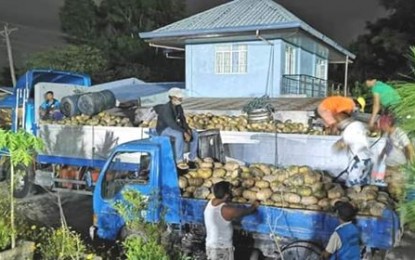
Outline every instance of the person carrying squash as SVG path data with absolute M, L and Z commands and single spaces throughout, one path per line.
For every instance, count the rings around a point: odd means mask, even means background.
M 347 150 L 349 155 L 350 160 L 346 170 L 343 172 L 347 174 L 346 182 L 346 186 L 350 187 L 355 186 L 360 186 L 368 184 L 370 175 L 373 167 L 372 153 L 369 147 L 369 142 L 367 134 L 368 131 L 363 123 L 352 119 L 351 116 L 346 113 L 340 113 L 335 116 L 338 130 L 341 132 L 341 139 L 336 142 L 334 146 L 335 150 L 339 151 L 342 150 Z
M 337 132 L 336 125 L 337 123 L 334 117 L 340 113 L 345 113 L 351 115 L 354 111 L 359 111 L 363 112 L 365 105 L 365 101 L 361 96 L 357 99 L 353 99 L 348 97 L 338 96 L 332 96 L 324 99 L 319 105 L 316 110 L 316 116 L 322 119 L 329 134 L 333 134 Z
M 375 124 L 377 120 L 377 116 L 379 112 L 382 114 L 386 114 L 392 112 L 394 108 L 401 102 L 401 98 L 398 92 L 391 86 L 383 82 L 376 79 L 377 78 L 369 75 L 366 80 L 365 84 L 370 88 L 373 95 L 373 103 L 371 116 L 369 122 L 369 126 L 371 129 L 375 128 Z
M 386 164 L 385 180 L 388 185 L 388 189 L 393 198 L 397 200 L 402 199 L 404 187 L 406 181 L 402 167 L 415 161 L 415 153 L 414 148 L 408 136 L 400 127 L 396 126 L 396 120 L 394 116 L 390 114 L 385 114 L 380 117 L 379 122 L 379 126 L 386 138 L 386 144 L 379 157 L 379 161 L 384 160 L 385 166 Z
M 231 183 L 224 181 L 216 183 L 213 187 L 214 199 L 209 201 L 204 211 L 204 218 L 207 236 L 206 239 L 206 252 L 208 260 L 234 260 L 233 233 L 233 229 L 232 222 L 250 214 L 254 213 L 259 205 L 258 201 L 256 201 L 249 207 L 242 208 L 233 206 L 228 204 L 232 197 Z

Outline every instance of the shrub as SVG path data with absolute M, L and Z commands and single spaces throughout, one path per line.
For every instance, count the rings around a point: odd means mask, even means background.
M 54 230 L 49 231 L 46 240 L 40 246 L 40 251 L 43 258 L 42 259 L 52 260 L 75 259 L 81 259 L 85 255 L 86 247 L 82 240 L 81 241 L 80 235 L 72 231 L 65 227 L 61 227 Z

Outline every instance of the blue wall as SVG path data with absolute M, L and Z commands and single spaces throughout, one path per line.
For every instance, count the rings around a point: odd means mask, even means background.
M 280 93 L 279 89 L 281 74 L 281 40 L 276 40 L 272 41 L 274 50 L 272 53 L 272 46 L 260 40 L 248 42 L 239 42 L 238 44 L 247 44 L 247 73 L 243 74 L 215 74 L 215 48 L 217 44 L 202 44 L 186 45 L 186 86 L 191 96 L 200 97 L 251 97 L 263 95 L 267 93 L 271 96 L 276 96 Z
M 238 44 L 246 44 L 248 49 L 247 54 L 247 73 L 241 74 L 215 74 L 215 49 L 217 45 L 227 43 L 207 44 L 190 44 L 186 45 L 186 87 L 190 96 L 197 97 L 255 97 L 267 94 L 273 97 L 279 96 L 280 92 L 280 87 L 285 66 L 285 42 L 281 40 L 272 40 L 273 46 L 259 40 L 258 41 L 238 42 Z M 316 55 L 297 47 L 297 74 L 303 74 L 315 76 L 315 71 Z

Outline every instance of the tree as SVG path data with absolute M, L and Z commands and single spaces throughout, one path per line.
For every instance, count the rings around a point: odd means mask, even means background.
M 92 0 L 69 0 L 64 2 L 64 4 L 59 13 L 61 20 L 61 25 L 62 31 L 73 37 L 69 37 L 69 41 L 85 43 L 86 42 L 90 42 L 94 40 L 96 35 L 97 17 L 96 15 L 97 7 Z
M 61 23 L 65 32 L 72 38 L 87 40 L 89 45 L 101 50 L 108 59 L 108 67 L 100 73 L 102 78 L 117 79 L 123 77 L 137 77 L 146 80 L 184 80 L 184 61 L 168 60 L 154 49 L 149 47 L 139 36 L 139 32 L 152 30 L 178 20 L 183 16 L 184 6 L 184 0 L 102 0 L 98 7 L 90 0 L 86 1 L 86 9 L 77 13 L 79 7 L 75 3 L 83 0 L 66 0 L 60 14 Z M 86 31 L 81 31 L 85 25 Z
M 10 189 L 10 207 L 11 235 L 11 247 L 14 248 L 15 246 L 15 220 L 14 201 L 12 195 L 14 191 L 15 173 L 15 168 L 21 165 L 28 167 L 33 161 L 33 157 L 35 152 L 43 149 L 43 143 L 40 139 L 33 135 L 29 133 L 22 130 L 18 132 L 7 131 L 0 129 L 0 156 L 5 156 L 10 158 L 10 178 L 11 182 Z
M 47 69 L 63 70 L 72 71 L 90 74 L 93 79 L 108 67 L 108 61 L 103 53 L 100 49 L 88 46 L 89 45 L 70 45 L 62 49 L 55 49 L 50 51 L 42 52 L 32 55 L 28 60 L 25 66 L 26 69 L 40 68 Z
M 351 80 L 363 80 L 369 74 L 373 74 L 378 78 L 387 80 L 404 78 L 409 72 L 407 57 L 407 52 L 401 50 L 408 50 L 411 45 L 415 44 L 415 25 L 413 21 L 415 18 L 415 1 L 411 0 L 380 0 L 380 2 L 389 12 L 389 17 L 382 18 L 373 23 L 368 23 L 367 26 L 368 33 L 361 35 L 351 46 L 352 51 L 358 55 L 351 69 Z

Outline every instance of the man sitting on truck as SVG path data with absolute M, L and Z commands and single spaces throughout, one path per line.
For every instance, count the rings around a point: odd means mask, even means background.
M 365 101 L 361 96 L 357 99 L 353 99 L 348 97 L 338 96 L 332 96 L 326 98 L 321 102 L 316 110 L 316 116 L 321 117 L 329 134 L 334 134 L 336 131 L 336 121 L 334 116 L 340 113 L 346 113 L 350 115 L 356 111 L 363 111 L 365 106 Z
M 340 225 L 336 228 L 334 232 L 331 236 L 325 250 L 322 253 L 322 259 L 351 260 L 360 260 L 360 236 L 359 231 L 353 223 L 357 212 L 355 208 L 348 202 L 340 202 L 336 202 L 334 209 L 338 216 L 340 221 Z
M 60 112 L 60 103 L 56 98 L 55 100 L 53 91 L 49 91 L 45 93 L 45 100 L 41 105 L 39 111 L 40 116 L 42 120 L 58 120 L 62 119 L 62 115 Z
M 158 115 L 156 130 L 159 135 L 169 136 L 174 138 L 175 153 L 177 165 L 181 165 L 184 160 L 184 143 L 190 143 L 190 152 L 188 164 L 188 167 L 192 169 L 196 168 L 195 160 L 197 155 L 198 135 L 197 131 L 191 129 L 187 124 L 183 109 L 181 105 L 184 97 L 182 90 L 178 88 L 171 88 L 168 93 L 170 101 L 157 109 L 160 111 L 156 111 Z
M 245 216 L 253 213 L 259 205 L 257 201 L 253 203 L 250 207 L 243 208 L 232 206 L 227 203 L 232 199 L 231 184 L 225 181 L 217 182 L 213 187 L 213 191 L 215 198 L 209 201 L 204 211 L 204 218 L 206 231 L 207 235 L 206 240 L 206 252 L 208 260 L 234 260 L 234 250 L 232 236 L 233 238 L 233 229 L 232 222 Z

